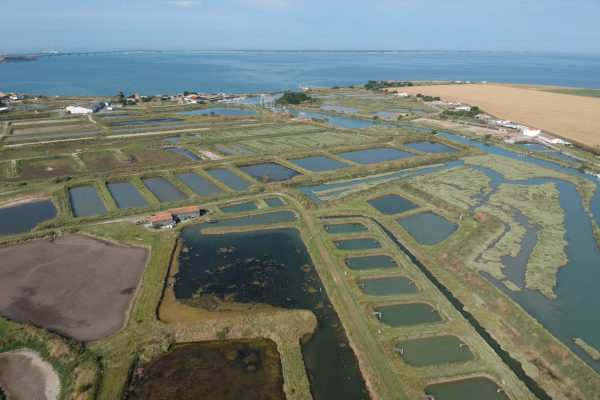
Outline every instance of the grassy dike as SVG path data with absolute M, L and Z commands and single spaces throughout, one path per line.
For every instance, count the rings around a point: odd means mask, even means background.
M 477 319 L 501 346 L 522 364 L 527 374 L 538 382 L 548 394 L 555 398 L 595 398 L 596 394 L 595 388 L 600 384 L 598 375 L 577 357 L 561 342 L 553 336 L 517 304 L 496 289 L 480 275 L 466 266 L 465 262 L 474 247 L 494 237 L 492 233 L 500 227 L 495 220 L 482 213 L 469 212 L 414 189 L 410 183 L 388 184 L 366 194 L 354 194 L 352 206 L 348 207 L 355 214 L 362 209 L 372 214 L 372 209 L 364 203 L 364 199 L 377 197 L 391 192 L 395 192 L 425 206 L 425 210 L 431 210 L 457 222 L 459 214 L 464 213 L 458 232 L 437 246 L 421 246 L 389 216 L 382 216 L 378 219 L 402 241 L 465 306 Z M 334 205 L 322 205 L 324 209 L 339 210 L 340 204 Z

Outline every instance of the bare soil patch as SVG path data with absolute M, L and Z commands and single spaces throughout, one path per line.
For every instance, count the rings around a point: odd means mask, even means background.
M 148 249 L 113 244 L 90 237 L 79 234 L 59 237 L 55 240 L 43 239 L 0 247 L 0 277 L 0 315 L 19 322 L 33 324 L 85 342 L 94 341 L 111 335 L 120 330 L 126 320 L 126 316 L 149 254 Z
M 462 124 L 454 122 L 449 121 L 445 121 L 428 118 L 419 118 L 412 121 L 415 122 L 420 123 L 428 125 L 438 126 L 442 128 L 459 130 L 472 133 L 479 135 L 483 135 L 488 134 L 497 135 L 503 133 L 498 130 L 482 127 L 474 125 Z
M 58 132 L 73 132 L 82 131 L 93 130 L 93 126 L 89 124 L 71 124 L 69 125 L 49 126 L 45 127 L 41 127 L 21 128 L 12 130 L 12 134 L 17 136 L 21 135 L 36 134 L 42 134 Z
M 115 156 L 115 153 L 111 152 L 99 152 L 97 153 L 84 153 L 83 156 L 84 161 L 89 165 L 90 170 L 95 171 L 106 171 L 117 168 L 131 166 L 131 164 L 119 161 Z
M 27 399 L 54 400 L 58 398 L 60 391 L 60 381 L 58 376 L 51 364 L 41 358 L 38 353 L 28 350 L 20 350 L 12 352 L 0 354 L 0 387 L 6 395 L 7 399 Z
M 11 126 L 15 126 L 36 125 L 48 124 L 57 123 L 61 123 L 63 124 L 71 122 L 75 122 L 81 120 L 78 118 L 75 118 L 71 119 L 54 119 L 32 120 L 28 120 L 11 122 Z
M 600 123 L 600 98 L 595 98 L 569 95 L 495 84 L 460 84 L 452 85 L 418 86 L 401 88 L 401 91 L 413 94 L 420 93 L 424 95 L 439 96 L 446 101 L 457 101 L 478 106 L 485 111 L 503 119 L 509 119 L 515 122 L 538 128 L 590 145 L 600 144 L 600 134 L 598 130 Z
M 76 169 L 73 163 L 69 158 L 65 157 L 66 158 L 57 158 L 37 161 L 23 162 L 20 167 L 21 171 L 20 176 L 16 179 L 23 180 L 27 180 L 42 179 L 68 175 L 75 175 L 80 173 Z

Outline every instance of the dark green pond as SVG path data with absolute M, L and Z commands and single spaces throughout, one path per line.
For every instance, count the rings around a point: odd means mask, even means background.
M 291 160 L 289 161 L 301 167 L 314 172 L 319 172 L 351 167 L 349 165 L 341 162 L 331 158 L 322 156 L 315 156 L 313 157 L 309 157 L 298 159 Z
M 411 153 L 392 148 L 382 147 L 380 148 L 376 148 L 370 149 L 336 154 L 336 156 L 361 164 L 371 164 L 401 159 L 406 158 L 413 157 L 416 155 Z
M 434 396 L 435 400 L 508 400 L 509 398 L 502 392 L 498 392 L 499 386 L 494 382 L 487 378 L 480 377 L 454 381 L 441 383 L 427 386 L 425 392 L 426 394 Z
M 347 223 L 345 224 L 338 224 L 326 225 L 325 228 L 328 233 L 333 234 L 348 233 L 352 233 L 364 231 L 368 230 L 363 224 L 357 223 Z
M 389 215 L 396 214 L 411 210 L 419 207 L 418 205 L 400 196 L 392 194 L 376 198 L 368 201 L 368 203 L 382 213 Z
M 361 250 L 381 248 L 381 244 L 375 239 L 371 238 L 360 238 L 356 239 L 340 240 L 334 242 L 337 248 L 341 250 Z
M 187 198 L 187 196 L 171 183 L 171 182 L 164 178 L 158 177 L 160 178 L 153 178 L 143 179 L 143 182 L 148 188 L 156 197 L 160 202 L 169 202 L 182 200 Z
M 283 377 L 279 353 L 274 342 L 268 339 L 213 341 L 176 345 L 147 364 L 141 366 L 141 375 L 135 374 L 132 380 L 128 399 L 158 400 L 174 399 L 181 400 L 252 400 L 256 399 L 275 400 L 286 399 L 283 390 Z
M 30 231 L 40 223 L 53 218 L 57 216 L 57 210 L 51 199 L 37 202 L 24 204 L 13 207 L 4 208 L 0 209 L 0 235 L 5 235 L 21 233 Z
M 264 163 L 260 164 L 256 164 L 238 167 L 259 181 L 264 183 L 276 181 L 281 181 L 288 180 L 299 174 L 299 172 L 276 163 Z
M 404 147 L 415 150 L 427 153 L 433 153 L 437 154 L 442 153 L 451 153 L 459 151 L 454 148 L 438 142 L 430 142 L 424 141 L 422 142 L 417 142 L 404 145 Z
M 221 193 L 220 189 L 199 175 L 195 173 L 186 173 L 182 174 L 176 174 L 177 178 L 183 182 L 187 186 L 200 196 L 208 196 L 216 194 Z
M 206 171 L 215 178 L 219 180 L 234 190 L 243 190 L 249 187 L 251 185 L 246 181 L 238 176 L 231 171 L 224 169 L 214 169 Z
M 381 313 L 380 318 L 381 322 L 391 326 L 401 326 L 422 324 L 442 321 L 440 314 L 429 305 L 424 303 L 410 303 L 406 304 L 379 306 L 375 308 L 375 312 Z
M 106 185 L 108 189 L 118 206 L 118 207 L 122 209 L 140 207 L 148 205 L 147 201 L 144 198 L 137 190 L 132 183 L 128 182 L 121 183 L 110 183 Z
M 375 255 L 377 256 L 353 257 L 349 257 L 345 259 L 346 265 L 351 269 L 358 270 L 367 269 L 394 268 L 398 267 L 396 261 L 392 258 L 386 255 Z
M 83 186 L 69 189 L 69 193 L 73 212 L 75 217 L 81 217 L 106 213 L 107 211 L 98 193 L 94 187 L 90 186 Z
M 429 212 L 425 212 L 405 218 L 396 220 L 418 243 L 425 245 L 434 245 L 443 241 L 458 229 L 458 225 L 434 213 Z
M 257 208 L 256 204 L 252 202 L 247 202 L 245 203 L 237 204 L 232 206 L 220 207 L 221 210 L 226 213 L 231 213 L 256 210 Z
M 460 339 L 454 336 L 439 336 L 426 338 L 406 340 L 397 342 L 395 349 L 395 353 L 403 358 L 409 365 L 420 366 L 458 362 L 464 362 L 473 359 L 473 355 L 468 346 L 463 343 Z
M 210 225 L 200 225 L 182 229 L 181 236 L 186 251 L 181 252 L 179 258 L 179 271 L 175 278 L 174 291 L 177 299 L 189 305 L 211 310 L 226 299 L 234 302 L 251 304 L 264 303 L 283 308 L 311 310 L 317 316 L 318 329 L 306 343 L 301 345 L 314 399 L 363 399 L 368 397 L 357 363 L 338 318 L 331 305 L 299 232 L 293 229 L 278 229 L 219 235 L 203 235 L 200 230 Z
M 265 199 L 265 203 L 270 207 L 280 207 L 285 205 L 284 201 L 280 198 L 276 197 L 278 198 L 273 198 Z
M 358 285 L 365 294 L 374 295 L 383 295 L 398 294 L 413 293 L 418 291 L 418 289 L 414 282 L 404 277 L 390 277 L 376 278 L 362 279 L 357 282 Z

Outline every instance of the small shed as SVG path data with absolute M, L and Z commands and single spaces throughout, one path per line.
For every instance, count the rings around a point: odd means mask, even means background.
M 174 226 L 174 222 L 173 215 L 170 213 L 160 213 L 162 214 L 150 215 L 151 225 L 153 228 L 172 227 Z
M 183 207 L 171 209 L 169 211 L 175 218 L 183 221 L 188 220 L 194 220 L 200 217 L 201 213 L 201 210 L 199 206 L 186 206 L 188 207 Z

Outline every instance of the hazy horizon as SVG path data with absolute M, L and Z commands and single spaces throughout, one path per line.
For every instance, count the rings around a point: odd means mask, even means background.
M 407 3 L 390 0 L 380 0 L 370 4 L 356 0 L 307 1 L 275 0 L 172 1 L 166 0 L 108 0 L 100 4 L 73 0 L 50 2 L 43 0 L 23 0 L 6 4 L 3 8 L 3 27 L 9 39 L 0 44 L 0 53 L 8 54 L 31 53 L 52 50 L 64 52 L 151 49 L 167 51 L 187 50 L 220 51 L 252 50 L 271 51 L 347 51 L 351 50 L 392 51 L 514 51 L 600 54 L 600 27 L 596 22 L 600 9 L 600 3 L 590 0 L 577 0 L 567 3 L 555 0 L 508 0 L 501 2 L 467 0 L 449 3 L 441 0 L 425 0 Z

